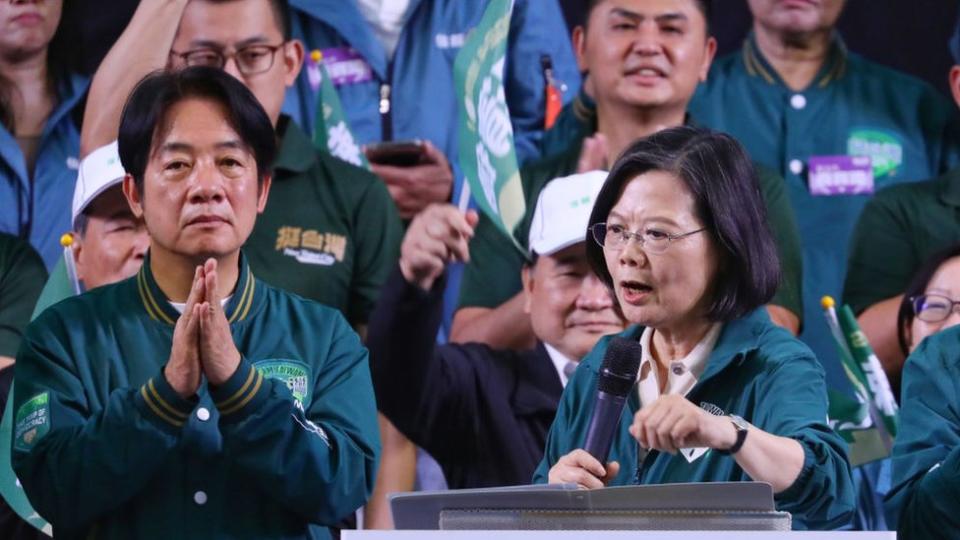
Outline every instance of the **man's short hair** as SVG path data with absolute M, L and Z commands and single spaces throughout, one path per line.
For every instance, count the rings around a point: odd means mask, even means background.
M 268 173 L 277 153 L 277 143 L 272 123 L 255 96 L 238 80 L 219 69 L 208 67 L 190 67 L 173 72 L 159 71 L 148 75 L 140 81 L 129 97 L 123 109 L 118 139 L 119 152 L 122 166 L 133 178 L 138 190 L 142 195 L 145 170 L 154 146 L 154 140 L 165 123 L 167 113 L 177 103 L 190 99 L 210 100 L 223 106 L 228 122 L 255 157 L 258 179 L 261 184 Z
M 711 35 L 712 0 L 694 0 L 694 2 L 702 13 L 706 22 L 706 27 L 708 36 Z M 584 28 L 586 26 L 590 16 L 595 7 L 605 0 L 587 0 L 587 7 L 584 18 Z
M 292 35 L 291 26 L 292 28 L 291 14 L 288 0 L 269 0 L 270 6 L 283 37 L 285 41 L 291 39 Z M 215 3 L 236 1 L 238 0 L 201 0 Z
M 726 322 L 739 318 L 770 301 L 779 285 L 780 275 L 778 252 L 768 225 L 766 207 L 760 191 L 756 170 L 740 144 L 728 135 L 706 129 L 683 126 L 667 129 L 635 142 L 623 152 L 614 165 L 607 180 L 596 199 L 590 219 L 590 226 L 607 221 L 608 215 L 619 199 L 628 182 L 649 171 L 663 171 L 678 177 L 685 185 L 695 200 L 695 212 L 720 253 L 719 267 L 710 291 L 712 295 L 707 315 L 710 320 Z M 613 287 L 612 277 L 606 264 L 602 247 L 592 240 L 589 228 L 586 232 L 587 258 L 595 272 L 608 287 Z

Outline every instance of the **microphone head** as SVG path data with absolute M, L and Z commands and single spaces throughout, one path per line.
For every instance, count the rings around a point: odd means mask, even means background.
M 598 391 L 622 397 L 627 395 L 636 381 L 642 354 L 642 347 L 638 341 L 618 336 L 611 339 L 608 345 L 600 370 L 598 382 Z

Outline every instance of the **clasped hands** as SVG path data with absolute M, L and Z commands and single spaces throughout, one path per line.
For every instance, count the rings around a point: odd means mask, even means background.
M 221 385 L 235 373 L 240 363 L 241 356 L 235 345 L 222 305 L 218 290 L 217 261 L 211 258 L 197 268 L 184 310 L 175 325 L 170 356 L 163 373 L 168 382 L 180 396 L 186 398 L 195 394 L 200 386 L 202 375 L 206 376 L 211 385 Z
M 704 447 L 726 449 L 734 446 L 737 436 L 736 429 L 728 417 L 710 414 L 680 395 L 665 395 L 637 412 L 629 431 L 642 448 L 675 454 L 679 449 Z M 549 471 L 548 478 L 549 483 L 574 483 L 581 487 L 590 489 L 603 487 L 619 473 L 620 465 L 614 461 L 604 464 L 582 449 L 576 449 L 560 458 Z

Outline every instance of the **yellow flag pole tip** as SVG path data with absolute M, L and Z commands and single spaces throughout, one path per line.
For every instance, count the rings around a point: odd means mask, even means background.
M 316 63 L 320 62 L 322 60 L 323 56 L 322 52 L 319 50 L 315 49 L 311 51 L 310 56 L 311 60 Z
M 73 234 L 69 233 L 64 233 L 60 239 L 60 245 L 65 248 L 71 247 L 74 242 Z
M 821 305 L 823 309 L 829 309 L 835 307 L 835 302 L 834 298 L 828 295 L 824 295 L 821 300 Z

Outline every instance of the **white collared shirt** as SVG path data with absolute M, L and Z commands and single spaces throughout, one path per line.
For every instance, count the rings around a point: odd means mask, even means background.
M 556 369 L 562 385 L 564 389 L 569 381 L 569 378 L 565 369 L 567 365 L 574 365 L 578 364 L 568 358 L 552 346 L 544 342 L 543 344 L 548 354 Z
M 684 358 L 671 362 L 668 367 L 664 395 L 675 394 L 686 396 L 692 388 L 696 385 L 706 366 L 707 361 L 716 344 L 722 328 L 722 323 L 717 322 L 713 324 L 698 344 Z M 639 340 L 642 348 L 642 356 L 638 379 L 638 388 L 641 406 L 651 404 L 661 396 L 659 376 L 656 360 L 652 356 L 651 341 L 654 331 L 652 327 L 646 327 Z
M 671 362 L 668 368 L 664 395 L 673 394 L 686 396 L 697 383 L 705 368 L 709 357 L 715 346 L 722 328 L 722 322 L 713 324 L 698 344 L 682 359 Z M 653 328 L 647 327 L 641 336 L 642 358 L 640 367 L 638 388 L 641 407 L 653 403 L 661 396 L 658 370 L 656 360 L 652 357 L 650 344 L 654 332 Z M 706 454 L 708 447 L 681 448 L 680 453 L 690 464 Z
M 172 302 L 174 301 L 168 301 L 173 308 L 181 314 L 185 311 L 186 303 Z M 221 307 L 225 307 L 232 297 L 231 295 L 221 300 Z
M 374 34 L 384 47 L 388 59 L 393 57 L 403 28 L 411 12 L 411 0 L 357 0 L 359 11 L 372 27 Z

